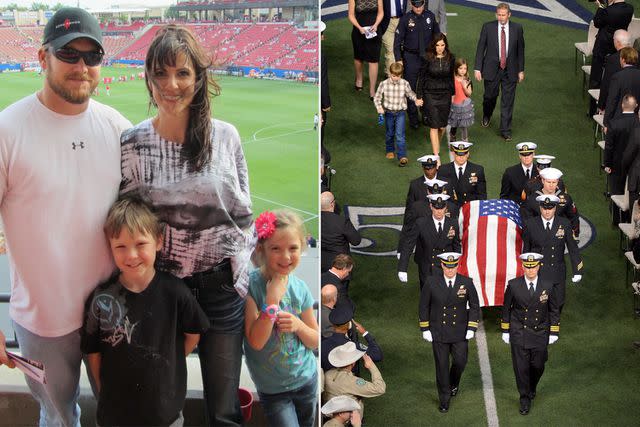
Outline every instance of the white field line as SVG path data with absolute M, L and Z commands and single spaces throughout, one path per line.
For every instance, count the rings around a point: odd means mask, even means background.
M 497 413 L 497 408 L 493 383 L 486 336 L 482 320 L 481 318 L 480 320 L 476 335 L 476 342 L 478 350 L 479 362 L 481 373 L 481 377 L 483 385 L 483 393 L 485 404 L 488 427 L 499 427 L 499 421 Z

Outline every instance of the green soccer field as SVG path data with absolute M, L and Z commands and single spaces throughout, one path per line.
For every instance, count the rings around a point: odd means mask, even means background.
M 287 207 L 296 210 L 306 222 L 307 231 L 314 236 L 318 236 L 318 198 L 317 194 L 318 146 L 318 131 L 313 130 L 313 121 L 318 103 L 318 89 L 316 85 L 282 81 L 258 80 L 234 77 L 221 77 L 217 79 L 222 89 L 221 95 L 212 101 L 214 117 L 234 124 L 239 130 L 248 164 L 253 205 L 255 215 L 265 210 Z M 114 107 L 135 124 L 152 115 L 148 107 L 148 96 L 143 79 L 119 83 L 114 81 L 111 85 L 111 94 L 107 97 L 102 82 L 97 100 Z M 0 74 L 0 110 L 19 99 L 38 90 L 42 85 L 43 77 L 33 72 Z M 128 75 L 139 70 L 115 68 L 102 68 L 101 77 Z
M 480 127 L 483 86 L 474 81 L 475 125 L 470 129 L 471 161 L 485 166 L 489 198 L 498 198 L 502 171 L 519 160 L 514 145 L 525 140 L 538 143 L 538 153 L 557 156 L 554 165 L 565 173 L 564 179 L 580 213 L 596 226 L 597 239 L 582 251 L 585 269 L 581 284 L 567 283 L 567 301 L 561 318 L 560 341 L 549 348 L 549 359 L 530 413 L 526 418 L 518 414 L 518 397 L 509 348 L 500 338 L 498 309 L 482 309 L 488 349 L 492 387 L 488 392 L 495 397 L 495 414 L 500 425 L 572 426 L 637 425 L 640 405 L 640 352 L 632 348 L 631 341 L 640 340 L 640 321 L 633 318 L 633 295 L 625 276 L 626 261 L 620 249 L 618 228 L 611 226 L 607 201 L 603 196 L 604 178 L 599 171 L 599 149 L 593 146 L 593 120 L 587 116 L 587 96 L 583 95 L 581 71 L 574 72 L 574 42 L 585 41 L 587 32 L 521 18 L 514 12 L 512 19 L 524 25 L 526 44 L 526 79 L 517 89 L 512 143 L 505 143 L 498 134 L 499 104 L 489 129 Z M 423 341 L 418 327 L 417 306 L 419 296 L 416 264 L 410 261 L 409 284 L 401 284 L 396 277 L 397 261 L 394 256 L 359 255 L 355 256 L 356 265 L 349 291 L 357 307 L 355 318 L 375 336 L 385 355 L 379 366 L 388 388 L 385 395 L 366 401 L 365 419 L 368 426 L 497 425 L 487 415 L 489 405 L 485 403 L 476 339 L 469 344 L 469 360 L 461 382 L 461 392 L 452 399 L 449 414 L 439 414 L 432 346 Z M 345 19 L 328 21 L 322 52 L 328 62 L 332 105 L 326 128 L 325 143 L 332 156 L 332 166 L 337 170 L 331 187 L 339 203 L 351 209 L 355 207 L 384 208 L 403 207 L 409 182 L 422 174 L 416 158 L 431 152 L 425 127 L 417 131 L 407 128 L 408 166 L 400 169 L 395 161 L 385 159 L 384 127 L 376 125 L 377 114 L 365 91 L 355 93 L 351 41 L 351 24 Z M 469 60 L 472 68 L 476 44 L 482 23 L 495 19 L 494 13 L 447 3 L 447 11 L 459 14 L 449 17 L 448 36 L 452 52 Z M 363 217 L 369 228 L 361 230 L 364 238 L 373 241 L 370 252 L 396 251 L 398 232 L 391 227 L 402 219 L 388 212 L 384 215 Z M 579 2 L 590 10 L 595 9 L 585 1 Z

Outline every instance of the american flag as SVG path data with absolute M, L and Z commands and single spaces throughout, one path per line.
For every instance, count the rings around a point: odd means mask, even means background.
M 503 304 L 504 291 L 509 280 L 523 274 L 523 270 L 518 258 L 522 249 L 522 225 L 518 205 L 512 200 L 495 199 L 472 201 L 464 205 L 461 210 L 459 221 L 462 238 L 462 255 L 458 272 L 473 279 L 480 301 L 480 306 L 499 306 Z

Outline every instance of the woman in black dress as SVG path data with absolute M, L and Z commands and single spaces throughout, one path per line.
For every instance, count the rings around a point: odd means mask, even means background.
M 374 37 L 368 38 L 370 33 L 377 33 L 379 25 L 383 18 L 383 7 L 382 0 L 348 0 L 348 17 L 353 26 L 351 37 L 352 41 L 354 57 L 355 79 L 354 87 L 356 91 L 362 91 L 363 87 L 363 63 L 368 62 L 369 80 L 369 95 L 371 100 L 375 94 L 382 35 L 378 34 Z
M 451 99 L 455 92 L 454 87 L 454 66 L 455 60 L 454 55 L 450 53 L 446 36 L 440 33 L 434 36 L 430 43 L 425 56 L 425 61 L 419 72 L 416 93 L 419 99 L 424 99 L 423 113 L 426 125 L 430 128 L 430 137 L 433 153 L 439 156 L 440 148 L 440 140 L 447 126 L 451 105 Z

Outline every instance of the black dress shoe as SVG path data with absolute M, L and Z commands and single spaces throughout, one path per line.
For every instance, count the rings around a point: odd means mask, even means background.
M 521 402 L 520 405 L 519 413 L 522 415 L 526 415 L 529 413 L 530 409 L 530 402 Z
M 512 136 L 507 134 L 503 134 L 502 137 L 505 141 L 506 142 L 511 142 L 512 140 Z
M 481 126 L 487 128 L 485 127 L 489 127 L 490 121 L 490 117 L 483 116 L 485 117 L 482 118 Z
M 443 404 L 441 403 L 438 409 L 442 413 L 447 413 L 449 408 L 449 405 L 447 404 Z
M 456 396 L 459 390 L 458 387 L 452 387 L 451 390 L 451 395 L 452 397 Z

